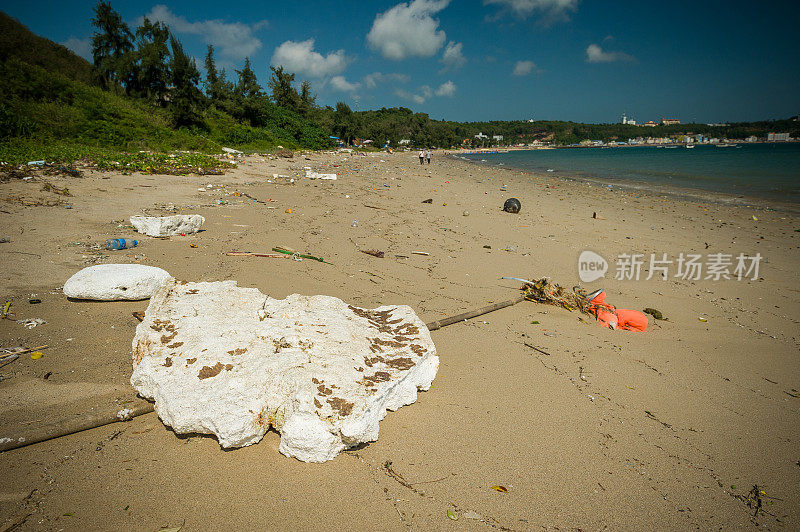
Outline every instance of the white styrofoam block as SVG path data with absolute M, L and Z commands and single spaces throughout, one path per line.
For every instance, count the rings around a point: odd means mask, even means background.
M 64 294 L 69 298 L 107 301 L 120 300 L 138 300 L 150 298 L 155 292 L 171 275 L 167 272 L 160 268 L 138 264 L 102 264 L 84 268 L 76 273 L 65 282 L 63 289 Z
M 268 297 L 255 288 L 239 288 L 234 281 L 187 283 L 170 280 L 154 295 L 133 340 L 134 369 L 131 382 L 141 395 L 155 401 L 155 408 L 162 421 L 177 433 L 215 433 L 223 448 L 240 447 L 258 442 L 271 426 L 281 434 L 280 452 L 306 462 L 322 462 L 331 459 L 346 448 L 378 439 L 379 423 L 388 411 L 415 402 L 418 390 L 428 390 L 438 370 L 438 358 L 428 330 L 409 306 L 383 306 L 372 310 L 354 307 L 335 297 L 291 295 L 281 301 Z
M 138 232 L 154 237 L 175 236 L 181 234 L 190 234 L 198 232 L 205 220 L 203 216 L 199 215 L 172 215 L 174 216 L 158 217 L 134 216 L 130 217 L 130 222 Z

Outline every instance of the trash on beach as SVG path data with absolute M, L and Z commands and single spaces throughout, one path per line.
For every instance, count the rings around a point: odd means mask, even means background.
M 188 234 L 197 233 L 206 219 L 200 215 L 172 215 L 174 216 L 158 217 L 134 216 L 130 217 L 130 222 L 138 232 L 154 237 L 176 236 L 180 234 Z
M 66 187 L 60 189 L 54 185 L 50 183 L 45 183 L 42 187 L 41 191 L 51 192 L 59 195 L 66 196 L 72 196 L 68 188 Z
M 19 358 L 19 356 L 28 353 L 36 353 L 48 348 L 48 345 L 43 345 L 30 348 L 25 348 L 21 346 L 18 346 L 6 348 L 0 348 L 0 367 L 7 365 Z M 41 358 L 37 356 L 36 358 Z
M 231 251 L 224 254 L 230 256 L 249 256 L 253 257 L 274 258 L 289 258 L 289 255 L 280 253 L 261 253 L 241 251 Z
M 420 203 L 427 204 L 432 204 L 433 200 L 434 199 L 430 198 L 425 200 L 424 200 Z
M 160 268 L 138 264 L 102 264 L 84 268 L 76 273 L 65 282 L 63 292 L 68 298 L 77 299 L 107 301 L 148 299 L 170 277 L 169 273 Z
M 28 329 L 32 329 L 40 325 L 48 324 L 45 320 L 41 318 L 29 318 L 27 319 L 23 319 L 17 320 L 17 323 L 23 325 Z
M 35 298 L 31 299 L 28 300 L 29 304 L 39 304 L 42 302 L 41 299 Z
M 508 490 L 505 486 L 499 485 L 494 485 L 496 486 L 492 486 L 491 489 L 502 493 L 506 493 L 509 491 Z
M 520 212 L 521 208 L 521 204 L 519 200 L 515 198 L 509 198 L 504 202 L 503 210 L 506 212 L 515 214 Z
M 468 210 L 464 210 L 462 213 L 463 216 L 466 217 L 470 215 L 470 212 Z
M 272 248 L 272 251 L 288 255 L 296 259 L 303 259 L 303 258 L 325 263 L 330 264 L 321 257 L 317 257 L 309 254 L 302 254 L 290 248 L 282 247 L 281 246 Z
M 110 250 L 120 250 L 129 249 L 138 246 L 139 241 L 135 239 L 121 238 L 115 238 L 113 239 L 107 239 L 104 244 L 105 249 Z
M 368 250 L 361 250 L 361 252 L 378 258 L 384 258 L 385 255 L 383 251 L 370 249 Z
M 305 173 L 305 177 L 313 180 L 317 179 L 324 180 L 337 180 L 337 174 L 325 174 L 314 172 L 308 169 L 307 169 Z
M 584 290 L 576 286 L 569 290 L 553 282 L 547 277 L 532 281 L 513 277 L 501 277 L 505 279 L 511 279 L 520 281 L 524 283 L 521 289 L 526 300 L 562 307 L 571 311 L 577 310 L 585 314 L 590 314 L 595 316 L 598 322 L 609 328 L 644 332 L 648 324 L 647 316 L 643 313 L 635 310 L 625 309 L 619 309 L 605 302 L 606 293 L 602 288 L 587 295 Z M 552 334 L 544 333 L 550 337 Z
M 453 510 L 449 509 L 448 509 L 446 513 L 447 517 L 452 520 L 458 520 L 458 516 L 457 515 Z
M 413 251 L 410 253 L 416 255 L 429 256 L 430 254 L 431 253 L 421 251 Z
M 708 319 L 705 317 L 701 316 L 697 318 L 699 319 L 698 320 L 703 323 L 708 322 Z
M 281 301 L 264 295 L 256 288 L 239 288 L 235 281 L 182 283 L 170 278 L 154 295 L 133 340 L 133 373 L 130 382 L 143 397 L 154 401 L 159 418 L 177 434 L 214 433 L 223 449 L 256 444 L 271 427 L 281 434 L 280 453 L 307 462 L 324 462 L 337 456 L 342 450 L 378 439 L 379 422 L 388 411 L 416 402 L 418 390 L 429 390 L 440 363 L 427 327 L 409 306 L 384 306 L 373 309 L 358 308 L 335 297 L 291 295 Z
M 629 309 L 619 309 L 605 302 L 606 293 L 601 288 L 586 296 L 585 298 L 589 305 L 589 312 L 595 315 L 598 321 L 609 328 L 614 330 L 618 329 L 645 332 L 649 321 L 646 314 L 638 311 Z
M 30 354 L 30 358 L 33 360 L 37 360 L 43 357 L 44 355 L 44 353 L 40 351 L 36 351 Z
M 290 208 L 287 208 L 285 211 L 285 213 L 290 214 L 294 213 L 292 212 L 294 211 Z
M 653 308 L 643 308 L 643 312 L 652 316 L 653 316 L 654 319 L 667 321 L 667 318 L 664 318 L 662 313 L 658 310 Z

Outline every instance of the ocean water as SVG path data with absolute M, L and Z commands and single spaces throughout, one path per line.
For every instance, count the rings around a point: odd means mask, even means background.
M 796 204 L 800 203 L 800 143 L 784 144 L 740 144 L 736 147 L 719 148 L 713 145 L 699 145 L 694 148 L 658 148 L 653 146 L 610 148 L 588 148 L 510 151 L 506 153 L 465 155 L 460 157 L 482 164 L 506 166 L 539 174 L 584 179 L 611 184 L 627 185 L 660 191 L 705 192 L 720 193 L 730 197 L 752 197 Z

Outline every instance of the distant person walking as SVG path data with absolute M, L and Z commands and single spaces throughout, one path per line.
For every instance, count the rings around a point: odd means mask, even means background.
M 422 166 L 424 163 L 424 158 L 425 154 L 423 150 L 421 149 L 418 154 L 420 163 Z
M 431 153 L 430 149 L 428 149 L 425 154 L 425 156 L 427 160 L 428 165 L 430 165 L 431 159 Z

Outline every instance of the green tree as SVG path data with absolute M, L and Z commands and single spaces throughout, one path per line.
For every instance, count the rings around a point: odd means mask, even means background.
M 282 66 L 276 67 L 270 66 L 270 70 L 272 71 L 272 75 L 268 83 L 272 100 L 278 106 L 289 110 L 298 111 L 300 107 L 301 98 L 292 84 L 296 75 L 292 73 L 286 72 Z M 310 96 L 310 84 L 309 86 L 308 97 Z
M 170 109 L 175 126 L 188 126 L 201 124 L 200 111 L 203 101 L 203 96 L 197 85 L 200 78 L 195 62 L 186 55 L 180 42 L 174 36 L 170 36 L 170 43 L 172 59 L 170 63 L 171 78 Z
M 94 8 L 95 16 L 92 20 L 92 25 L 98 28 L 92 38 L 92 53 L 94 65 L 97 70 L 102 85 L 106 88 L 114 89 L 125 80 L 130 79 L 130 61 L 124 57 L 133 49 L 133 36 L 129 28 L 118 13 L 114 11 L 109 2 L 100 1 Z
M 264 115 L 268 111 L 265 106 L 268 102 L 252 68 L 251 68 L 249 57 L 245 59 L 244 67 L 237 71 L 238 78 L 233 90 L 233 104 L 230 113 L 236 118 L 246 122 L 253 126 L 257 126 L 262 124 L 267 120 Z
M 216 67 L 214 56 L 214 50 L 212 45 L 208 45 L 207 53 L 205 58 L 206 78 L 204 82 L 205 92 L 210 102 L 219 109 L 231 115 L 235 114 L 234 94 L 234 85 L 226 79 L 226 74 L 224 69 L 218 71 Z
M 301 89 L 299 93 L 299 108 L 298 110 L 301 115 L 307 117 L 311 114 L 312 110 L 316 109 L 316 101 L 317 95 L 312 93 L 311 84 L 308 80 L 304 80 L 301 85 Z
M 258 84 L 256 75 L 255 74 L 251 67 L 249 57 L 246 57 L 244 66 L 241 71 L 237 70 L 238 79 L 235 88 L 235 95 L 239 98 L 246 100 L 253 99 L 263 95 L 262 87 Z
M 164 97 L 167 93 L 167 88 L 170 77 L 168 62 L 170 54 L 167 43 L 170 37 L 169 28 L 162 23 L 158 22 L 153 23 L 147 17 L 136 31 L 137 41 L 137 48 L 135 55 L 137 65 L 134 90 L 127 92 L 136 94 L 147 99 L 152 102 L 160 105 L 164 103 Z
M 355 136 L 355 121 L 353 112 L 347 104 L 343 102 L 337 102 L 333 116 L 333 133 L 341 140 L 349 145 Z

